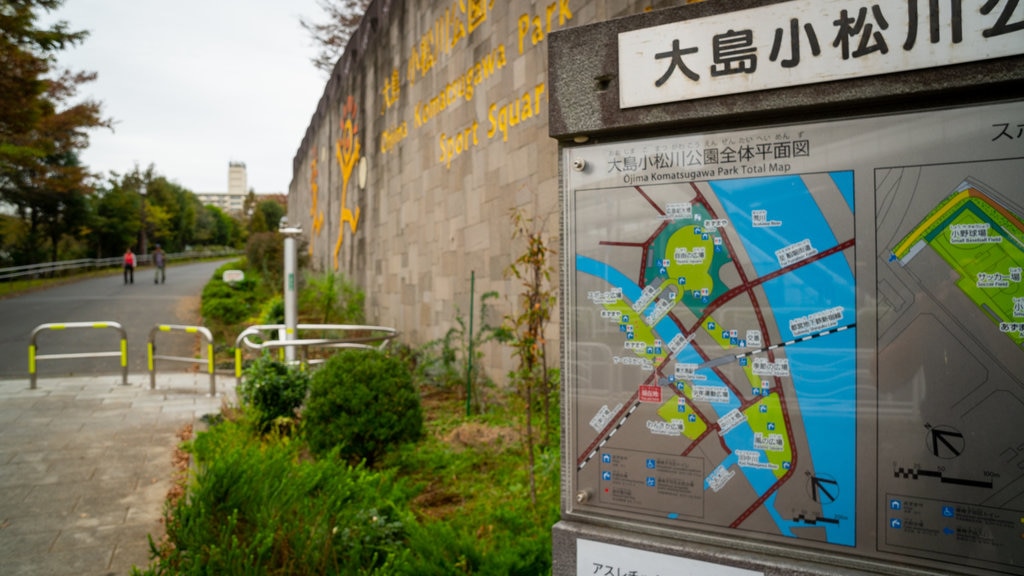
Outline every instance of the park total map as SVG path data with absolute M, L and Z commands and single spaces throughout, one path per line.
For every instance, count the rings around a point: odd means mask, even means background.
M 574 465 L 571 512 L 730 534 L 741 532 L 764 541 L 871 557 L 911 556 L 926 566 L 936 558 L 990 571 L 1016 573 L 1024 563 L 1024 394 L 1024 191 L 1024 135 L 1024 105 L 1009 104 L 718 133 L 632 140 L 564 148 L 566 289 L 565 359 L 571 455 Z

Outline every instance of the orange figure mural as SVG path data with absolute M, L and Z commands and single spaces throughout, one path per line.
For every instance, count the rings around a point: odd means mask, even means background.
M 314 157 L 311 162 L 311 174 L 310 179 L 311 197 L 310 218 L 311 216 L 313 236 L 318 237 L 322 228 L 324 219 L 324 212 L 318 208 L 318 169 L 316 155 L 316 150 L 314 147 L 310 155 Z M 314 244 L 312 241 L 309 245 L 309 254 L 312 258 Z
M 344 239 L 345 223 L 348 223 L 353 235 L 357 232 L 360 209 L 357 205 L 354 211 L 347 207 L 347 191 L 351 175 L 359 159 L 361 147 L 357 138 L 358 126 L 355 121 L 357 109 L 353 96 L 349 96 L 342 110 L 342 118 L 340 122 L 341 136 L 335 143 L 336 156 L 342 175 L 342 190 L 339 232 L 333 255 L 333 262 L 335 271 L 339 268 L 339 253 Z

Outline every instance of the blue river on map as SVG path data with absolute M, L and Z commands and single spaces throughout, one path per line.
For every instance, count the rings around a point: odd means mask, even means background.
M 728 214 L 730 224 L 744 241 L 744 246 L 758 274 L 762 276 L 778 270 L 781 266 L 774 252 L 806 239 L 820 252 L 833 246 L 837 243 L 830 227 L 801 178 L 797 176 L 777 176 L 761 178 L 715 181 L 709 183 Z M 752 210 L 767 210 L 767 220 L 780 222 L 780 226 L 753 227 Z
M 856 345 L 855 330 L 851 329 L 785 347 L 798 402 L 789 401 L 791 417 L 802 417 L 815 474 L 822 490 L 818 492 L 824 519 L 839 519 L 838 523 L 821 523 L 829 543 L 855 546 L 855 505 Z M 760 276 L 780 268 L 773 251 L 807 238 L 819 253 L 836 245 L 836 239 L 801 178 L 794 176 L 711 182 L 712 187 L 729 214 L 730 224 L 736 229 Z M 840 327 L 856 322 L 854 277 L 845 257 L 839 252 L 762 284 L 776 322 L 785 337 L 790 339 L 789 320 L 834 307 L 844 308 Z M 641 288 L 629 277 L 605 263 L 576 254 L 576 271 L 596 277 L 622 289 L 624 297 L 633 303 L 641 296 Z M 778 481 L 773 471 L 746 467 L 741 471 L 758 494 L 765 494 Z M 753 450 L 753 432 L 745 421 L 724 435 L 730 450 Z M 810 527 L 776 511 L 774 493 L 764 505 L 783 535 L 796 536 L 792 529 Z M 847 173 L 835 173 L 833 179 L 851 209 L 853 200 L 852 179 Z M 768 219 L 782 221 L 778 227 L 754 228 L 751 224 L 751 209 L 766 209 Z M 667 316 L 655 327 L 659 337 L 668 343 L 681 331 Z M 700 364 L 705 360 L 690 346 L 676 356 L 677 361 Z M 713 404 L 719 418 L 741 405 L 731 393 L 729 402 Z M 701 385 L 725 386 L 712 370 L 703 370 L 707 378 Z M 734 453 L 721 463 L 726 469 L 738 463 Z M 810 495 L 809 480 L 794 478 L 795 482 L 807 482 Z M 792 406 L 800 406 L 795 414 Z

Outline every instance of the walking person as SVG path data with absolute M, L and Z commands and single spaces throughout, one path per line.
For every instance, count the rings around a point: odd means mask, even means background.
M 153 254 L 153 259 L 155 266 L 154 284 L 159 283 L 161 284 L 165 282 L 165 272 L 166 256 L 160 245 L 161 244 L 156 244 Z
M 136 262 L 135 256 L 130 247 L 127 247 L 123 257 L 124 275 L 124 284 L 134 283 L 134 270 Z

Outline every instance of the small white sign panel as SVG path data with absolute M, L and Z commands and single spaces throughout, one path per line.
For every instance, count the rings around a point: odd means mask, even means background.
M 621 576 L 632 574 L 639 576 L 764 576 L 764 572 L 738 568 L 615 545 L 582 539 L 577 539 L 577 576 L 600 576 L 604 575 Z
M 240 270 L 227 270 L 223 272 L 222 279 L 225 283 L 235 283 L 240 282 L 244 280 L 244 272 Z
M 668 24 L 619 34 L 620 108 L 626 108 L 950 65 L 1024 54 L 1024 2 L 997 0 L 985 2 L 931 2 L 899 0 L 798 0 Z

